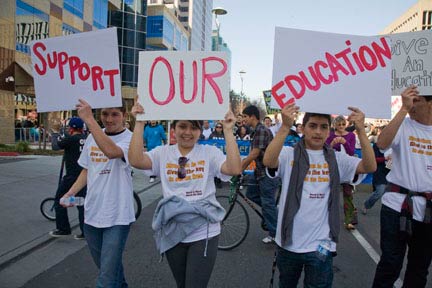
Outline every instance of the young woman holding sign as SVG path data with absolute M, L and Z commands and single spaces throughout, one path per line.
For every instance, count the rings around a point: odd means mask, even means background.
M 160 146 L 149 152 L 143 153 L 143 142 L 142 137 L 144 126 L 144 121 L 136 121 L 128 155 L 131 166 L 140 169 L 149 170 L 150 174 L 159 176 L 162 184 L 163 198 L 159 203 L 155 212 L 152 225 L 155 235 L 157 248 L 161 254 L 165 254 L 178 287 L 207 287 L 216 258 L 218 242 L 218 236 L 220 232 L 220 221 L 224 218 L 225 211 L 217 201 L 215 196 L 216 190 L 213 178 L 218 177 L 225 181 L 229 180 L 231 176 L 241 174 L 241 161 L 238 147 L 232 132 L 235 121 L 234 115 L 230 110 L 225 116 L 223 127 L 226 137 L 226 156 L 215 146 L 196 144 L 201 134 L 202 121 L 190 120 L 176 120 L 173 124 L 177 144 Z M 132 109 L 132 115 L 143 114 L 145 109 L 137 102 Z

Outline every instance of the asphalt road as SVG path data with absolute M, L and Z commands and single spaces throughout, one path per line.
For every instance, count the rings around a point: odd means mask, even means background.
M 77 241 L 72 238 L 51 239 L 45 235 L 53 228 L 53 223 L 43 219 L 36 207 L 44 195 L 51 193 L 46 191 L 47 187 L 55 186 L 59 163 L 59 159 L 51 157 L 28 160 L 0 160 L 0 215 L 3 220 L 0 224 L 2 235 L 0 242 L 3 246 L 0 255 L 0 276 L 0 288 L 17 287 L 65 287 L 94 287 L 97 271 L 84 241 Z M 124 255 L 125 274 L 130 287 L 176 287 L 165 258 L 161 263 L 152 235 L 151 222 L 156 204 L 160 196 L 160 184 L 152 186 L 144 185 L 149 179 L 137 174 L 134 181 L 139 189 L 144 208 L 139 219 L 132 227 Z M 264 244 L 260 240 L 267 235 L 261 230 L 259 218 L 250 211 L 251 229 L 245 241 L 238 247 L 230 251 L 219 251 L 209 287 L 269 287 L 275 246 L 271 244 Z M 338 256 L 334 258 L 334 277 L 333 288 L 358 288 L 371 287 L 377 261 L 379 257 L 379 218 L 380 202 L 365 215 L 359 214 L 359 224 L 355 233 L 342 230 L 338 247 Z M 369 186 L 361 186 L 354 196 L 358 208 L 371 191 Z M 31 246 L 12 257 L 5 257 L 22 247 Z M 226 183 L 218 193 L 225 193 L 228 188 Z M 28 176 L 19 176 L 14 169 L 21 171 Z M 428 287 L 432 287 L 432 278 L 429 274 Z M 274 288 L 278 284 L 276 271 Z M 72 220 L 76 225 L 76 216 L 72 215 Z

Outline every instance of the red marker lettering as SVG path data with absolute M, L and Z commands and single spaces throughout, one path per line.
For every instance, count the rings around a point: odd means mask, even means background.
M 227 65 L 223 59 L 216 57 L 208 57 L 203 59 L 202 60 L 202 74 L 203 72 L 202 79 L 202 103 L 204 103 L 205 87 L 205 82 L 208 81 L 210 85 L 213 89 L 217 97 L 219 105 L 223 103 L 223 99 L 220 88 L 214 80 L 213 78 L 216 78 L 222 76 L 226 73 L 227 69 Z M 214 73 L 208 74 L 206 71 L 206 63 L 211 61 L 216 61 L 222 64 L 223 67 L 221 71 Z

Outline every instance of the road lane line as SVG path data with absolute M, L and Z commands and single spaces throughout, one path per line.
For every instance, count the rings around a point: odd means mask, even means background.
M 359 230 L 351 230 L 351 233 L 365 250 L 375 263 L 378 264 L 380 257 L 379 255 L 369 243 L 358 231 Z M 396 282 L 394 284 L 394 288 L 401 288 L 403 283 L 399 277 Z

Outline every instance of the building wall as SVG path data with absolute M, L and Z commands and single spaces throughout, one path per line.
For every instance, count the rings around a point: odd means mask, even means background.
M 14 92 L 4 90 L 0 90 L 0 143 L 6 144 L 10 144 L 14 143 L 15 139 L 14 134 L 14 127 L 15 111 Z
M 429 29 L 432 29 L 432 0 L 420 0 L 399 17 L 396 19 L 383 30 L 379 34 L 387 34 L 418 31 Z
M 213 0 L 189 0 L 189 24 L 191 28 L 190 51 L 211 51 L 212 39 L 211 40 L 212 28 L 212 16 Z

